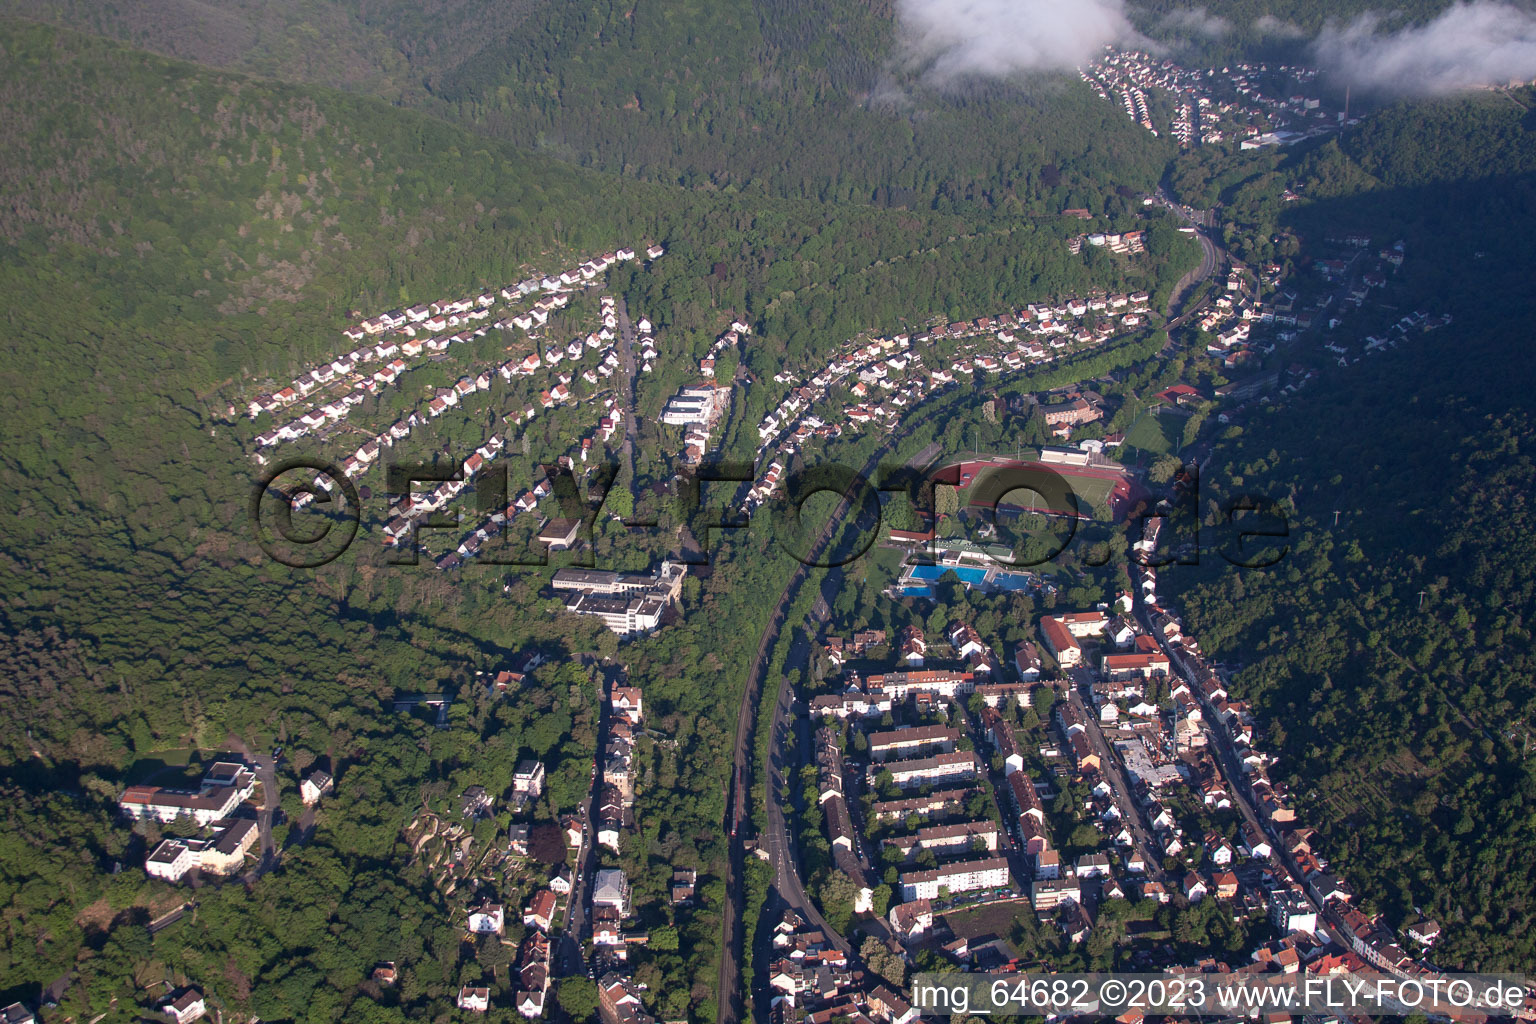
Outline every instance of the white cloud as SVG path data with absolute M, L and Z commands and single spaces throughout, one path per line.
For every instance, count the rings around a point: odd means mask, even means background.
M 1504 3 L 1480 1 L 1455 5 L 1427 24 L 1390 33 L 1379 32 L 1380 20 L 1376 15 L 1363 16 L 1346 27 L 1329 26 L 1316 40 L 1314 48 L 1319 65 L 1356 86 L 1412 94 L 1433 94 L 1536 78 L 1536 15 Z
M 1198 7 L 1190 7 L 1172 10 L 1160 20 L 1159 27 L 1165 30 L 1183 34 L 1201 36 L 1209 38 L 1220 38 L 1226 36 L 1232 29 L 1231 23 L 1223 17 L 1209 13 L 1206 9 Z
M 1298 26 L 1269 14 L 1264 14 L 1253 22 L 1255 30 L 1264 35 L 1291 39 L 1304 37 L 1307 33 Z
M 1069 70 L 1095 58 L 1106 44 L 1138 39 L 1126 16 L 1122 0 L 897 0 L 898 16 L 914 58 L 927 65 L 930 77 L 941 80 L 973 75 L 1001 77 L 1025 70 Z

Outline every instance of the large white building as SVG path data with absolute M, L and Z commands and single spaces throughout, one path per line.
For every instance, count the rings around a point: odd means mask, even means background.
M 909 695 L 919 694 L 950 699 L 972 693 L 976 687 L 973 673 L 941 670 L 918 670 L 869 676 L 866 681 L 866 690 L 872 694 L 883 694 L 893 701 L 898 702 L 905 700 Z
M 1010 883 L 1008 863 L 1005 858 L 993 857 L 987 859 L 960 862 L 929 870 L 912 872 L 899 875 L 903 902 L 919 899 L 935 899 L 939 897 L 941 888 L 949 895 L 982 889 L 1007 887 Z
M 953 855 L 967 852 L 978 847 L 990 852 L 998 850 L 999 832 L 997 825 L 991 820 L 982 820 L 929 826 L 918 829 L 913 835 L 892 837 L 885 840 L 885 844 L 898 850 L 904 858 L 912 858 L 918 851 L 929 850 L 940 855 Z
M 623 871 L 619 869 L 600 869 L 594 877 L 593 888 L 591 899 L 594 907 L 603 906 L 616 907 L 622 916 L 628 916 L 630 908 L 631 888 Z
M 938 725 L 905 728 L 891 731 L 871 733 L 868 738 L 870 759 L 874 761 L 885 761 L 911 757 L 923 753 L 952 752 L 955 748 L 960 735 L 957 729 Z
M 562 569 L 557 571 L 552 581 L 554 590 L 566 593 L 565 610 L 570 613 L 598 616 L 612 632 L 625 635 L 650 631 L 659 625 L 667 606 L 678 599 L 687 569 L 686 565 L 664 561 L 654 574 L 618 573 L 598 570 Z
M 667 402 L 660 417 L 661 422 L 672 426 L 710 425 L 717 419 L 729 396 L 729 388 L 708 385 L 681 388 L 677 394 Z
M 256 780 L 254 773 L 243 765 L 231 762 L 218 762 L 211 766 L 205 775 L 198 790 L 193 791 L 152 786 L 129 786 L 119 800 L 120 811 L 134 820 L 149 818 L 169 823 L 183 816 L 190 817 L 199 827 L 227 817 L 253 793 Z
M 912 788 L 928 784 L 936 785 L 969 780 L 978 777 L 979 763 L 974 753 L 967 751 L 955 751 L 918 759 L 872 764 L 869 769 L 870 775 L 876 778 L 881 771 L 889 771 L 896 786 L 903 788 Z
M 213 822 L 213 835 L 208 838 L 169 838 L 162 841 L 146 860 L 145 869 L 149 875 L 174 883 L 193 869 L 217 875 L 231 874 L 243 865 L 245 855 L 260 837 L 256 822 L 248 818 Z

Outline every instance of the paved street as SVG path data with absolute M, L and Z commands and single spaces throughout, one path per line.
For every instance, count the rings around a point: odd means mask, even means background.
M 1183 298 L 1191 288 L 1211 277 L 1222 263 L 1224 252 L 1209 235 L 1214 220 L 1209 211 L 1195 211 L 1191 216 L 1160 189 L 1152 196 L 1157 203 L 1167 209 L 1187 225 L 1195 227 L 1195 236 L 1201 248 L 1202 256 L 1199 266 L 1182 277 L 1175 285 L 1170 295 L 1169 313 L 1182 302 Z M 1169 331 L 1182 325 L 1200 306 L 1185 310 L 1168 324 Z
M 1294 859 L 1281 844 L 1276 830 L 1266 824 L 1254 805 L 1251 793 L 1229 737 L 1219 730 L 1209 728 L 1209 722 L 1216 720 L 1214 710 L 1201 693 L 1194 673 L 1177 652 L 1164 643 L 1160 635 L 1152 630 L 1149 610 L 1137 593 L 1135 613 L 1143 628 L 1155 637 L 1177 672 L 1190 685 L 1191 691 L 1201 703 L 1206 721 L 1202 725 L 1216 754 L 1216 762 L 1223 775 L 1234 802 L 1247 824 L 1257 828 L 1268 837 L 1286 870 L 1302 888 L 1309 903 L 1318 911 L 1321 922 L 1342 930 L 1342 921 L 1326 907 L 1323 900 L 1313 884 L 1306 879 Z
M 1159 849 L 1152 841 L 1151 830 L 1139 805 L 1134 798 L 1132 788 L 1115 750 L 1106 741 L 1090 702 L 1084 700 L 1082 690 L 1091 683 L 1093 673 L 1087 669 L 1077 669 L 1069 672 L 1074 684 L 1069 688 L 1069 700 L 1082 715 L 1087 724 L 1086 729 L 1090 742 L 1100 759 L 1102 772 L 1110 784 L 1114 800 L 1121 813 L 1123 821 L 1131 830 L 1136 849 L 1146 863 L 1149 876 L 1167 884 L 1169 880 L 1161 867 L 1162 859 Z
M 592 779 L 585 803 L 577 809 L 582 825 L 582 839 L 576 855 L 572 891 L 569 897 L 567 918 L 560 944 L 560 963 L 558 973 L 566 976 L 587 974 L 587 968 L 581 944 L 587 933 L 587 904 L 592 875 L 598 863 L 595 839 L 600 777 L 598 769 L 607 739 L 609 709 L 605 695 L 600 702 L 599 725 Z M 624 685 L 625 677 L 621 666 L 601 664 L 593 657 L 582 657 L 584 666 L 597 675 L 600 692 L 605 693 L 611 684 Z

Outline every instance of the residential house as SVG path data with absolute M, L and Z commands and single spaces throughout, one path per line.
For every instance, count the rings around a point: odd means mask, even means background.
M 686 904 L 694 898 L 697 878 L 697 871 L 690 868 L 674 870 L 672 878 L 670 902 L 674 905 Z
M 547 888 L 538 892 L 523 913 L 524 926 L 536 928 L 542 932 L 548 933 L 550 929 L 556 909 L 557 902 L 555 894 Z
M 888 918 L 897 936 L 908 941 L 918 939 L 933 927 L 934 919 L 931 900 L 919 899 L 914 901 L 898 904 L 890 909 Z
M 630 909 L 631 890 L 624 873 L 621 869 L 600 869 L 594 876 L 591 899 L 594 906 L 612 906 L 619 910 L 621 916 L 628 917 Z
M 516 767 L 513 778 L 513 790 L 514 800 L 519 803 L 535 801 L 541 797 L 545 781 L 545 769 L 542 762 L 530 759 L 519 762 Z
M 504 928 L 504 909 L 502 905 L 487 902 L 470 912 L 468 916 L 468 927 L 471 932 L 477 934 L 500 934 Z
M 312 806 L 320 801 L 322 796 L 333 789 L 333 781 L 331 776 L 323 771 L 316 771 L 303 781 L 300 788 L 302 801 L 307 806 Z
M 205 1016 L 207 1011 L 203 994 L 195 988 L 187 988 L 161 1005 L 161 1009 L 175 1020 L 177 1024 L 188 1024 Z
M 508 852 L 518 856 L 527 856 L 529 851 L 530 827 L 526 822 L 514 822 L 509 825 L 508 846 Z

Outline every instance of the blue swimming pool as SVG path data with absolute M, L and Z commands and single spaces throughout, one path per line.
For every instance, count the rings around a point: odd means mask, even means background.
M 930 598 L 934 595 L 931 587 L 923 586 L 904 586 L 899 588 L 900 594 L 905 597 L 915 597 Z
M 990 580 L 990 585 L 998 589 L 1008 591 L 1019 591 L 1028 590 L 1034 588 L 1034 582 L 1030 576 L 1024 574 L 1008 572 L 999 572 Z
M 928 581 L 939 580 L 947 571 L 953 571 L 960 580 L 972 586 L 979 586 L 984 582 L 987 570 L 980 567 L 960 566 L 916 565 L 909 568 L 907 577 Z

